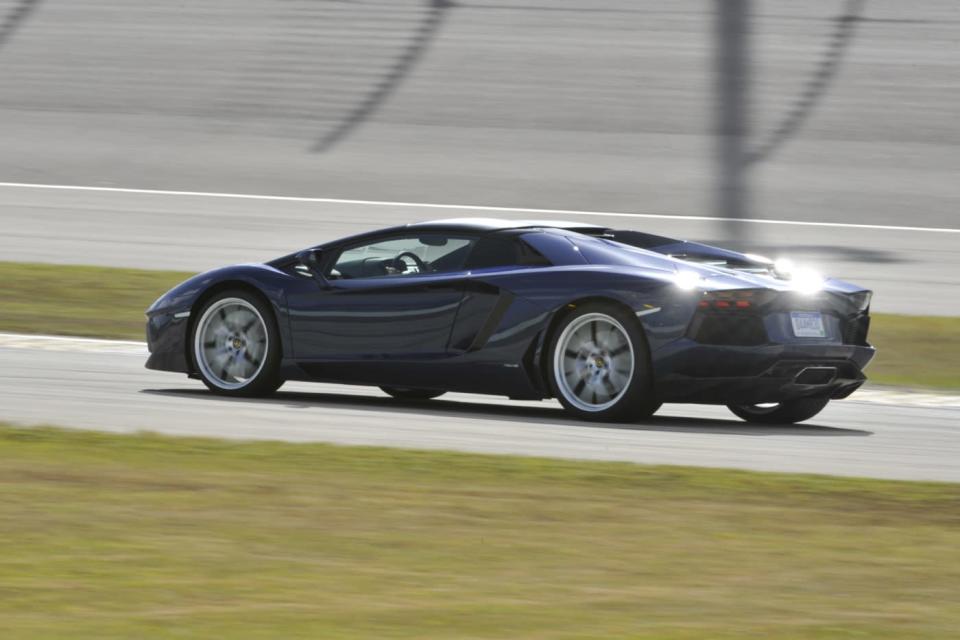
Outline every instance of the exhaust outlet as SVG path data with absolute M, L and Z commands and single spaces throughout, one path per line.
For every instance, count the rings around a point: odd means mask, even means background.
M 798 384 L 811 385 L 824 385 L 829 384 L 837 378 L 838 372 L 837 367 L 825 366 L 814 366 L 807 367 L 800 371 L 794 378 L 794 382 Z

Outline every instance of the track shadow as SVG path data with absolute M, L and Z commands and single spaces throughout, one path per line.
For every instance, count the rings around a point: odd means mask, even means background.
M 555 426 L 559 428 L 571 426 L 589 428 L 700 434 L 762 436 L 817 436 L 821 437 L 870 436 L 873 432 L 864 430 L 808 424 L 790 425 L 754 425 L 735 420 L 657 416 L 645 421 L 636 423 L 598 423 L 579 421 L 568 416 L 558 407 L 547 405 L 537 407 L 509 404 L 495 404 L 437 399 L 421 401 L 399 400 L 387 397 L 323 392 L 278 392 L 267 398 L 229 398 L 215 395 L 201 389 L 143 389 L 140 393 L 196 400 L 300 409 L 320 409 L 332 407 L 388 414 L 464 417 L 489 421 L 502 421 Z
M 372 90 L 343 120 L 334 130 L 326 134 L 313 145 L 312 151 L 316 153 L 324 152 L 330 149 L 369 119 L 382 106 L 413 71 L 438 35 L 450 9 L 456 6 L 453 0 L 426 0 L 427 18 L 420 24 L 407 47 L 394 62 L 386 76 L 376 83 Z
M 7 44 L 18 30 L 27 20 L 40 4 L 42 0 L 18 0 L 14 5 L 7 15 L 0 17 L 0 48 Z

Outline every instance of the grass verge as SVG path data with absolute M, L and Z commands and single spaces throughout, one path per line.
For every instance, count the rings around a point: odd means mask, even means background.
M 0 262 L 0 331 L 140 340 L 144 339 L 145 311 L 150 304 L 166 291 L 194 274 L 180 272 L 8 262 Z
M 460 638 L 632 638 L 637 639 L 954 638 L 960 621 L 960 485 L 919 483 L 383 449 L 104 434 L 0 425 L 0 577 L 0 611 L 5 637 L 18 638 Z
M 960 318 L 950 317 L 921 317 L 885 314 L 876 314 L 871 319 L 870 341 L 878 348 L 878 354 L 866 372 L 871 380 L 885 384 L 915 386 L 924 386 L 960 390 Z
M 24 332 L 111 338 L 143 339 L 144 311 L 159 295 L 193 274 L 177 272 L 0 262 L 0 331 Z M 867 372 L 871 380 L 879 383 L 960 390 L 960 318 L 928 317 L 877 314 L 872 318 L 871 341 L 878 347 L 878 356 Z

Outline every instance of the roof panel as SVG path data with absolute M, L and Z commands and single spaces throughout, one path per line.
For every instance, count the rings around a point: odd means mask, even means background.
M 556 228 L 573 230 L 586 229 L 605 229 L 603 225 L 590 224 L 577 221 L 538 220 L 514 220 L 495 218 L 454 218 L 414 223 L 406 226 L 410 228 L 423 229 L 456 229 L 474 231 L 490 231 L 527 228 Z

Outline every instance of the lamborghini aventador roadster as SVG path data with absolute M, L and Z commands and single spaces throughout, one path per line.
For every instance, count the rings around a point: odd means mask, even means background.
M 832 399 L 845 398 L 866 381 L 862 371 L 875 353 L 868 341 L 870 290 L 756 256 L 640 232 L 564 222 L 463 219 L 410 224 L 329 242 L 267 262 L 226 267 L 195 276 L 160 297 L 147 311 L 148 368 L 184 373 L 200 380 L 213 392 L 233 396 L 260 396 L 272 393 L 288 379 L 378 386 L 396 399 L 426 400 L 451 391 L 501 395 L 516 399 L 556 398 L 571 414 L 584 419 L 625 421 L 647 418 L 665 402 L 723 404 L 749 422 L 790 423 L 814 417 Z

